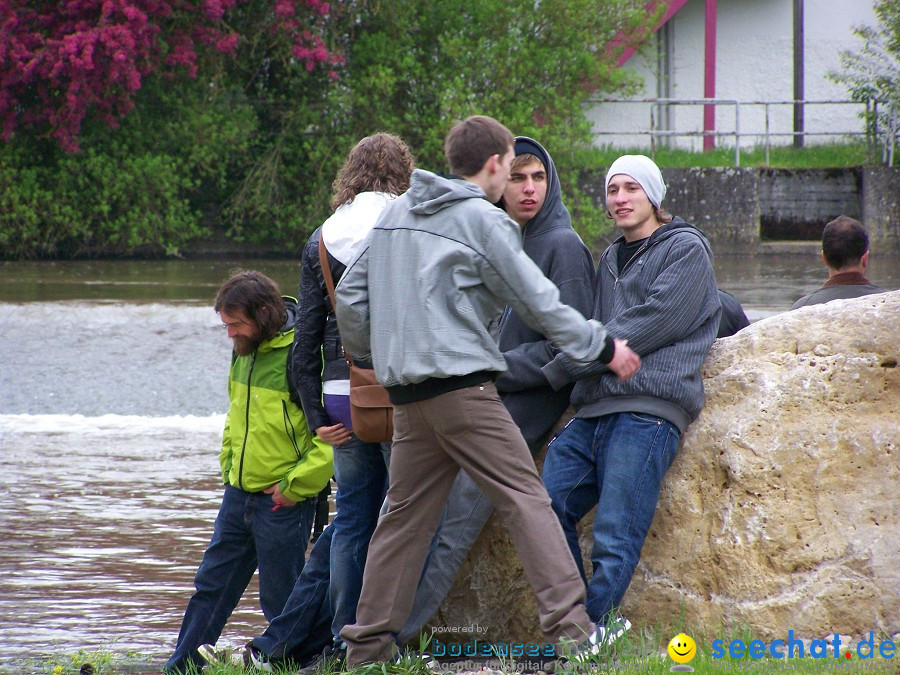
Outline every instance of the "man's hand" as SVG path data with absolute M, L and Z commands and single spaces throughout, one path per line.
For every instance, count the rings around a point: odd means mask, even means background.
M 296 502 L 287 498 L 281 493 L 277 483 L 265 489 L 264 492 L 271 495 L 274 503 L 272 510 L 274 511 L 284 507 L 294 506 Z
M 333 446 L 337 445 L 341 445 L 351 440 L 352 436 L 352 432 L 345 428 L 343 424 L 339 423 L 332 426 L 320 426 L 315 429 L 315 433 L 325 442 Z
M 628 380 L 636 373 L 640 366 L 641 362 L 640 357 L 631 348 L 627 347 L 627 340 L 614 339 L 615 348 L 613 357 L 607 367 L 613 372 L 622 380 Z

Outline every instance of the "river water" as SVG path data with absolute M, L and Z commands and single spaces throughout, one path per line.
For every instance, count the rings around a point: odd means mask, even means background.
M 0 344 L 4 344 L 0 380 L 0 528 L 5 538 L 0 555 L 0 672 L 47 672 L 79 650 L 137 654 L 131 659 L 148 669 L 158 669 L 173 648 L 196 569 L 209 538 L 221 495 L 217 457 L 227 400 L 226 385 L 231 346 L 211 306 L 217 288 L 235 267 L 260 269 L 277 280 L 285 293 L 296 293 L 298 267 L 295 261 L 267 260 L 223 261 L 0 263 Z M 720 286 L 738 296 L 752 322 L 786 310 L 794 300 L 821 285 L 825 272 L 815 256 L 762 256 L 754 258 L 719 258 L 715 265 Z M 239 645 L 265 628 L 253 584 L 227 625 L 222 640 Z M 873 282 L 890 289 L 900 288 L 900 259 L 874 259 L 869 272 Z

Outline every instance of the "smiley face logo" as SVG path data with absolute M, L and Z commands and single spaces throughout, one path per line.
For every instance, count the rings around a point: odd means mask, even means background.
M 685 664 L 692 660 L 696 654 L 696 643 L 690 636 L 684 633 L 680 633 L 672 638 L 668 645 L 667 650 L 670 657 L 674 661 L 680 664 Z

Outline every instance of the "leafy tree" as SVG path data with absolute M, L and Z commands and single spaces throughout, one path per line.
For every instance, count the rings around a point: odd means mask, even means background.
M 873 7 L 879 22 L 879 27 L 857 26 L 852 32 L 865 42 L 860 52 L 843 51 L 840 55 L 842 71 L 828 74 L 832 80 L 847 85 L 852 99 L 861 102 L 877 102 L 877 108 L 873 108 L 864 114 L 871 134 L 881 142 L 883 148 L 882 160 L 891 165 L 893 161 L 893 153 L 900 130 L 900 4 L 895 0 L 878 0 Z
M 191 239 L 215 237 L 271 245 L 295 253 L 327 214 L 332 181 L 349 148 L 362 136 L 386 129 L 405 137 L 423 168 L 444 171 L 443 138 L 454 121 L 476 113 L 492 114 L 517 134 L 532 135 L 548 148 L 559 166 L 566 200 L 584 237 L 593 241 L 605 222 L 588 197 L 577 190 L 578 172 L 599 166 L 581 106 L 589 93 L 622 91 L 634 84 L 614 63 L 622 48 L 639 45 L 655 22 L 640 0 L 348 0 L 330 5 L 319 0 L 77 0 L 66 1 L 62 19 L 53 15 L 59 3 L 0 0 L 0 117 L 8 143 L 0 148 L 0 252 L 17 256 L 179 253 Z
M 171 79 L 152 76 L 145 80 L 133 110 L 113 133 L 102 120 L 85 121 L 79 138 L 81 151 L 67 154 L 55 140 L 18 134 L 15 142 L 0 145 L 0 250 L 8 257 L 48 257 L 179 254 L 192 239 L 212 237 L 224 196 L 235 188 L 250 149 L 249 139 L 255 133 L 257 121 L 254 110 L 230 97 L 219 96 L 204 83 L 184 77 Z
M 420 167 L 444 171 L 443 138 L 454 121 L 479 112 L 502 120 L 514 133 L 535 136 L 548 148 L 559 166 L 569 206 L 574 208 L 583 233 L 592 239 L 604 221 L 577 187 L 578 170 L 591 167 L 592 136 L 583 112 L 584 97 L 597 91 L 620 91 L 634 84 L 614 61 L 623 48 L 645 39 L 654 20 L 640 0 L 445 0 L 425 3 L 418 0 L 394 0 L 390 2 L 344 3 L 332 12 L 328 28 L 337 49 L 347 58 L 339 79 L 300 91 L 285 78 L 268 91 L 277 130 L 227 210 L 235 229 L 261 217 L 281 221 L 284 235 L 293 235 L 295 247 L 326 216 L 330 184 L 346 152 L 360 137 L 385 129 L 399 134 L 412 146 Z M 277 115 L 278 101 L 286 98 L 305 102 Z M 273 208 L 291 194 L 290 214 Z
M 197 75 L 199 52 L 210 49 L 226 54 L 234 54 L 241 36 L 229 23 L 230 13 L 250 3 L 246 0 L 73 0 L 62 1 L 0 0 L 0 117 L 3 139 L 7 141 L 18 127 L 40 130 L 58 141 L 68 151 L 78 150 L 78 135 L 85 116 L 92 112 L 112 126 L 131 110 L 143 80 L 152 73 Z M 334 60 L 316 29 L 329 7 L 323 0 L 277 0 L 264 3 L 267 14 L 264 30 L 282 34 L 292 41 L 291 56 L 308 67 Z

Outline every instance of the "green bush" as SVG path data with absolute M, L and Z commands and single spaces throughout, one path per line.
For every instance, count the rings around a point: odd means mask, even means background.
M 57 156 L 56 161 L 39 165 L 4 161 L 0 170 L 0 247 L 8 257 L 87 256 L 144 253 L 176 254 L 189 238 L 207 234 L 185 196 L 193 186 L 193 181 L 177 158 L 162 154 L 123 155 L 90 148 L 75 156 Z

